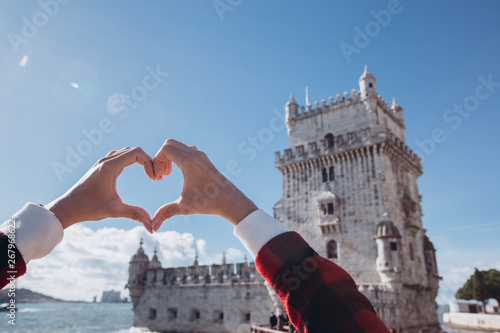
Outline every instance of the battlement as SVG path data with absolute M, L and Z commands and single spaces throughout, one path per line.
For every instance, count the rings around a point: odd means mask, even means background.
M 360 92 L 353 88 L 350 95 L 346 90 L 341 97 L 340 93 L 336 95 L 335 99 L 330 96 L 328 100 L 330 101 L 328 105 L 325 99 L 321 99 L 321 107 L 318 101 L 314 101 L 314 109 L 312 105 L 307 105 L 307 107 L 301 106 L 298 113 L 296 117 L 292 118 L 292 120 L 299 120 L 320 114 L 325 112 L 337 110 L 351 105 L 357 103 L 361 101 Z
M 296 114 L 291 116 L 289 120 L 292 122 L 301 120 L 327 112 L 339 110 L 364 101 L 361 96 L 361 92 L 353 88 L 350 95 L 346 90 L 343 95 L 337 94 L 334 99 L 331 95 L 328 99 L 329 105 L 325 99 L 321 99 L 321 106 L 318 101 L 314 101 L 314 105 L 301 106 L 296 109 L 298 109 Z M 378 92 L 375 96 L 376 100 L 383 111 L 396 121 L 400 125 L 404 127 L 403 121 L 399 118 L 395 116 L 397 112 L 394 108 L 398 105 L 390 105 Z
M 146 280 L 144 281 L 146 286 L 157 286 L 161 285 L 168 286 L 211 284 L 211 285 L 220 284 L 228 284 L 256 282 L 262 282 L 263 279 L 256 269 L 254 263 L 247 264 L 245 261 L 244 263 L 216 265 L 218 264 L 208 265 L 169 268 L 148 269 L 145 273 Z
M 222 264 L 203 265 L 199 265 L 196 258 L 193 265 L 185 267 L 177 267 L 163 268 L 157 257 L 156 252 L 151 261 L 147 257 L 144 253 L 141 243 L 138 253 L 143 254 L 141 260 L 145 265 L 137 265 L 138 261 L 133 261 L 137 258 L 136 254 L 130 264 L 132 268 L 128 283 L 129 287 L 168 286 L 216 284 L 228 284 L 256 282 L 261 282 L 264 280 L 257 271 L 254 262 L 247 263 L 246 258 L 244 262 L 234 264 L 225 262 L 225 255 L 222 259 Z
M 327 139 L 322 139 L 316 142 L 310 142 L 306 145 L 299 145 L 292 148 L 285 149 L 283 155 L 279 151 L 275 153 L 276 158 L 275 163 L 278 168 L 288 164 L 322 156 L 325 155 L 345 152 L 365 146 L 369 146 L 374 144 L 386 142 L 388 146 L 398 151 L 415 164 L 420 166 L 420 158 L 400 139 L 388 130 L 374 130 L 369 128 L 365 128 L 359 131 L 346 133 L 338 135 L 333 135 L 333 144 L 329 143 Z

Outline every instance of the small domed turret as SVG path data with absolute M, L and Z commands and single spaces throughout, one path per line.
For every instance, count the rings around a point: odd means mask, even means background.
M 401 257 L 400 242 L 401 236 L 396 226 L 390 220 L 385 220 L 378 224 L 375 238 L 377 245 L 378 253 L 376 261 L 377 271 L 383 283 L 398 282 L 402 268 L 401 263 Z
M 294 99 L 293 93 L 292 92 L 290 99 L 285 106 L 286 114 L 286 122 L 290 122 L 288 121 L 293 120 L 297 117 L 298 114 L 299 106 Z
M 376 238 L 401 238 L 399 231 L 395 225 L 390 221 L 383 221 L 378 225 Z
M 130 263 L 148 262 L 149 262 L 149 257 L 146 255 L 144 250 L 142 246 L 143 245 L 143 241 L 141 238 L 140 245 L 140 246 L 137 251 L 132 257 Z
M 157 253 L 157 249 L 155 248 L 153 257 L 152 258 L 151 262 L 149 266 L 149 268 L 154 269 L 161 268 L 161 263 L 158 258 Z
M 376 78 L 369 71 L 367 66 L 365 66 L 365 69 L 362 75 L 359 80 L 360 90 L 361 99 L 365 99 L 368 97 L 372 97 L 377 95 L 376 86 Z
M 140 246 L 135 254 L 132 256 L 129 267 L 129 277 L 128 282 L 126 287 L 129 289 L 131 300 L 134 308 L 135 308 L 142 294 L 145 277 L 145 275 L 149 267 L 150 263 L 148 256 L 144 252 L 143 246 L 143 241 L 141 238 Z

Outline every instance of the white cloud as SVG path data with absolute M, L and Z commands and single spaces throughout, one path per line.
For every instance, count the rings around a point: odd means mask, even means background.
M 83 225 L 76 225 L 66 230 L 63 240 L 48 256 L 39 260 L 33 260 L 28 265 L 28 271 L 26 275 L 18 279 L 18 288 L 26 288 L 55 297 L 67 300 L 80 300 L 91 301 L 95 295 L 100 299 L 103 290 L 115 289 L 122 292 L 122 297 L 128 297 L 128 290 L 124 289 L 128 276 L 129 259 L 137 251 L 141 237 L 143 238 L 145 251 L 151 260 L 155 246 L 158 250 L 158 255 L 163 267 L 187 266 L 192 264 L 197 250 L 200 264 L 220 263 L 223 253 L 210 253 L 206 241 L 202 239 L 195 240 L 194 236 L 189 233 L 181 234 L 175 231 L 158 232 L 153 235 L 148 234 L 141 225 L 129 230 L 113 228 L 102 228 L 95 231 Z M 243 260 L 243 252 L 234 248 L 227 248 L 226 255 L 228 262 L 239 262 Z

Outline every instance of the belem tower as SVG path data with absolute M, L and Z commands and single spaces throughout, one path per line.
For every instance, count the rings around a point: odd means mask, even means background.
M 286 106 L 286 122 L 290 148 L 281 153 L 276 152 L 276 166 L 283 176 L 283 197 L 274 207 L 275 218 L 300 233 L 318 253 L 343 267 L 355 280 L 361 292 L 369 298 L 379 315 L 389 328 L 408 333 L 440 333 L 436 299 L 439 281 L 434 249 L 422 225 L 421 197 L 418 190 L 417 179 L 422 173 L 420 160 L 405 144 L 404 110 L 394 99 L 391 106 L 377 93 L 375 77 L 366 68 L 359 80 L 359 91 L 353 90 L 321 102 L 299 107 L 292 95 Z M 221 265 L 199 265 L 196 259 L 190 267 L 162 268 L 155 253 L 151 261 L 145 253 L 142 244 L 130 262 L 128 287 L 134 310 L 134 327 L 143 327 L 162 332 L 250 332 L 252 325 L 268 324 L 270 312 L 280 311 L 280 301 L 251 263 L 228 264 L 223 257 Z

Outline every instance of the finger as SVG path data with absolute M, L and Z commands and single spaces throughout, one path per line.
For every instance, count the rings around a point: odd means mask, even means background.
M 176 163 L 179 167 L 182 162 L 186 156 L 190 155 L 194 151 L 198 151 L 195 146 L 188 146 L 180 142 L 173 139 L 167 139 L 162 147 L 155 156 L 154 161 L 154 169 L 156 174 L 160 179 L 164 176 L 168 176 L 172 171 L 172 162 Z
M 183 147 L 183 144 L 177 143 L 171 143 L 176 140 L 168 139 L 162 147 L 156 154 L 154 160 L 154 171 L 158 178 L 156 179 L 161 179 L 161 177 L 166 176 L 170 174 L 172 170 L 172 162 L 176 163 L 178 166 L 183 156 L 186 155 L 186 146 Z
M 126 167 L 132 164 L 137 163 L 142 165 L 144 169 L 147 176 L 152 180 L 156 179 L 153 163 L 153 159 L 140 148 L 136 147 L 134 148 L 129 148 L 121 153 L 119 152 L 112 158 L 109 161 L 116 164 L 116 167 L 120 169 L 120 172 Z
M 169 164 L 170 166 L 172 162 L 163 156 L 159 158 L 157 157 L 154 158 L 153 165 L 154 171 L 156 176 L 156 180 L 161 180 L 163 177 L 168 175 Z M 156 156 L 157 156 L 162 153 L 158 152 Z
M 122 217 L 132 219 L 142 223 L 145 228 L 152 234 L 151 218 L 147 212 L 143 209 L 141 207 L 129 205 L 124 203 L 122 203 L 115 212 L 114 217 Z
M 177 215 L 181 215 L 184 214 L 183 210 L 180 204 L 176 201 L 171 203 L 166 204 L 158 209 L 153 218 L 151 225 L 154 231 L 157 231 L 163 222 L 165 220 Z
M 105 156 L 108 157 L 113 155 L 117 152 L 115 150 L 111 151 Z

